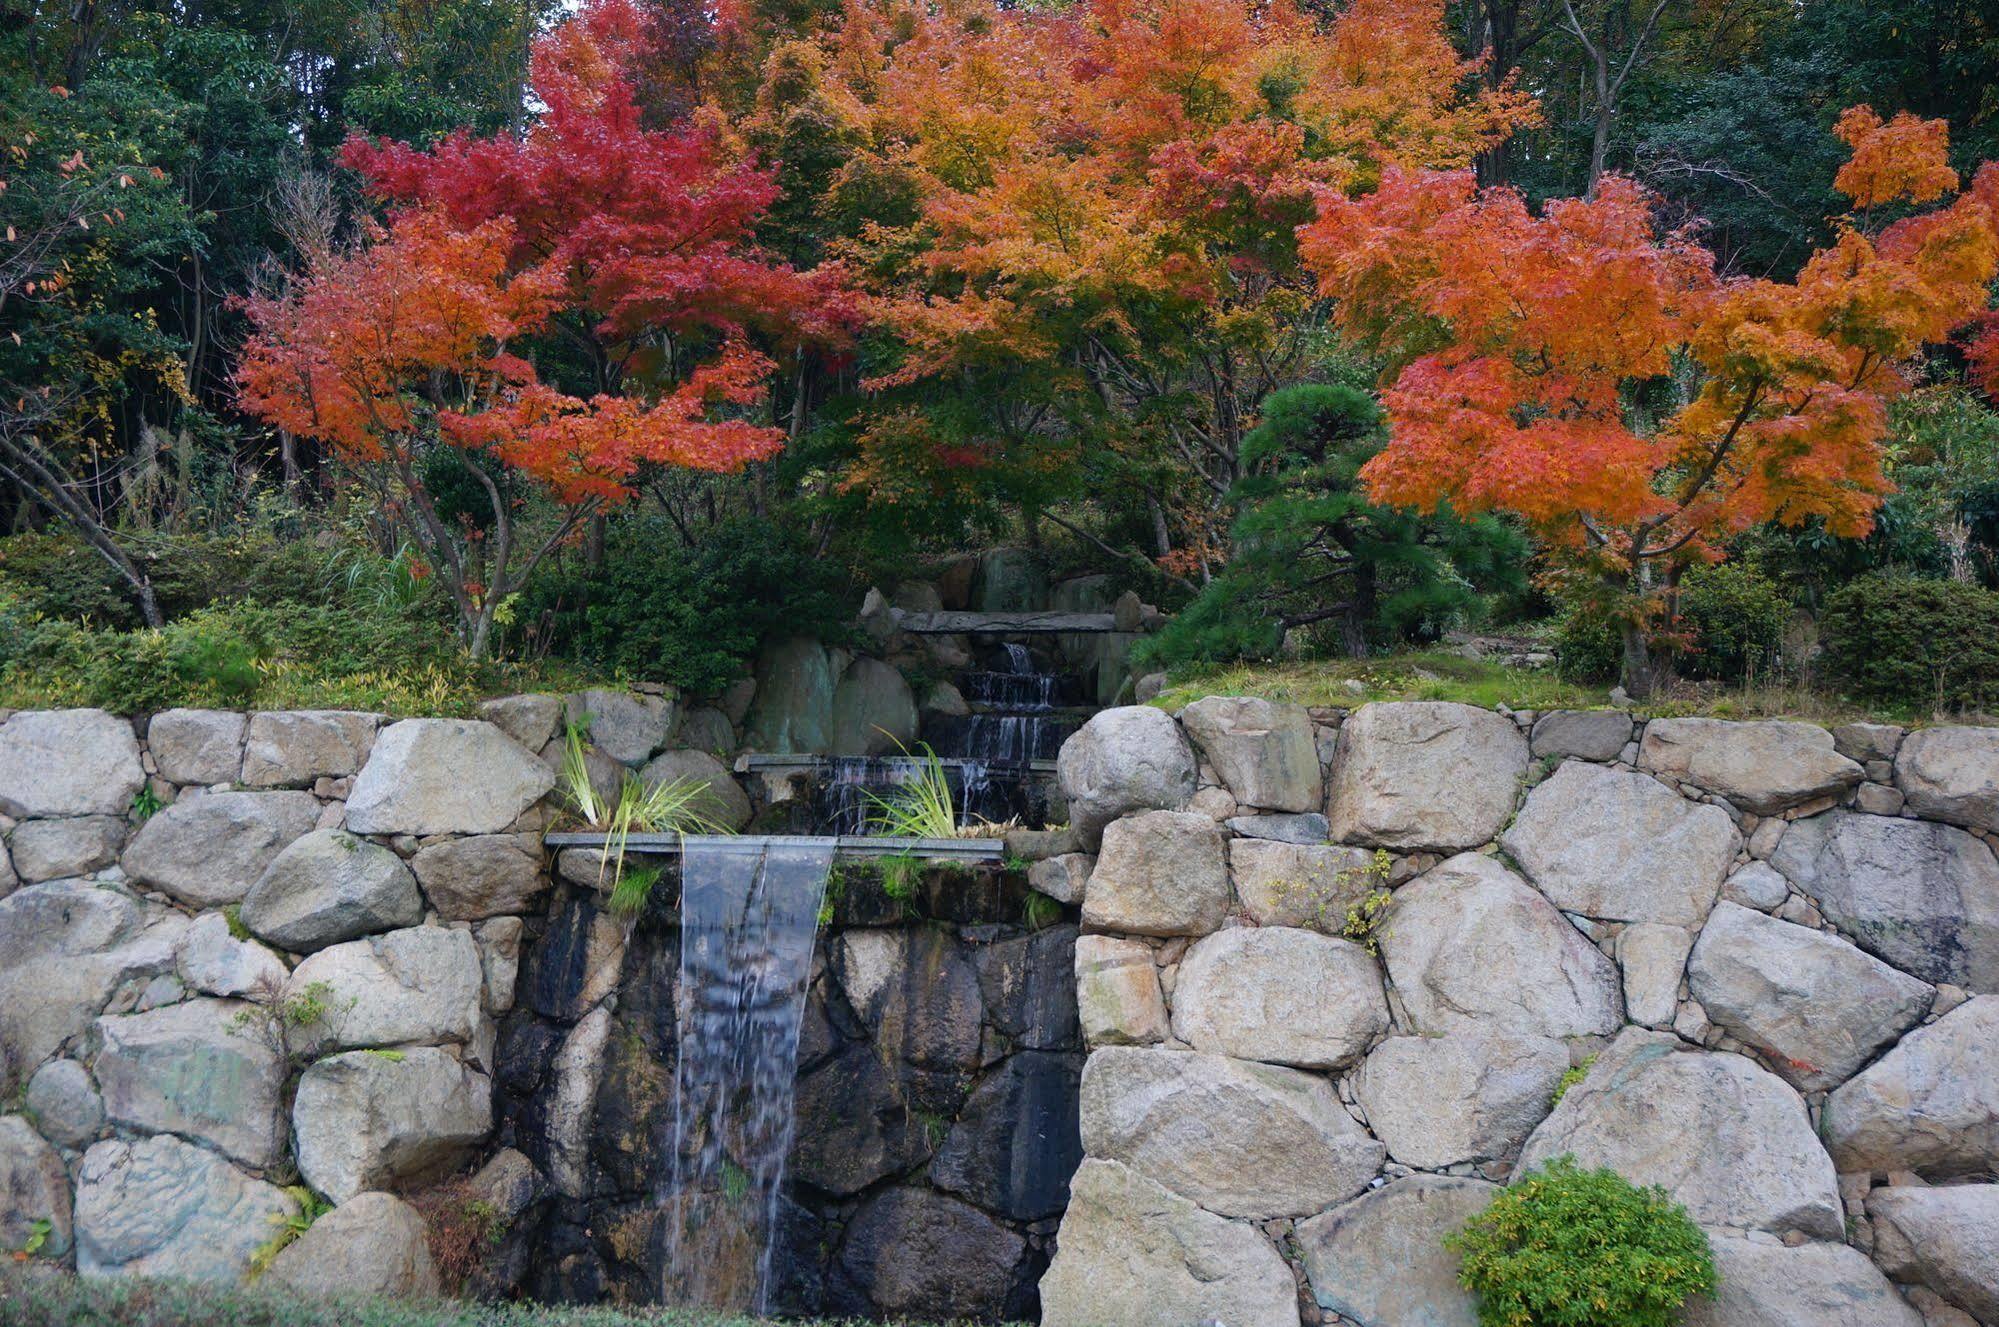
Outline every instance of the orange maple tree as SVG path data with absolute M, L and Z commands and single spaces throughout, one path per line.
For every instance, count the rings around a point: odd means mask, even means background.
M 1821 521 L 1834 535 L 1864 535 L 1890 486 L 1881 469 L 1887 400 L 1907 387 L 1917 353 L 1980 323 L 1999 261 L 1999 166 L 1988 164 L 1964 193 L 1945 159 L 1945 126 L 1902 114 L 1885 123 L 1864 107 L 1846 112 L 1837 131 L 1854 151 L 1836 186 L 1863 208 L 1951 201 L 1869 233 L 1859 216 L 1842 219 L 1835 243 L 1813 255 L 1793 282 L 1717 278 L 1714 258 L 1692 232 L 1659 233 L 1650 197 L 1633 182 L 1607 176 L 1594 198 L 1555 200 L 1536 213 L 1511 189 L 1477 190 L 1469 173 L 1387 169 L 1379 188 L 1360 197 L 1329 189 L 1299 241 L 1340 326 L 1385 354 L 1390 443 L 1362 472 L 1371 496 L 1388 504 L 1516 513 L 1558 556 L 1565 572 L 1623 629 L 1625 689 L 1642 697 L 1655 681 L 1657 633 L 1685 567 L 1722 557 L 1727 539 L 1760 523 Z

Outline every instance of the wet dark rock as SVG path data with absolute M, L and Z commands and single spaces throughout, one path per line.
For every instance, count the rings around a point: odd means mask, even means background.
M 855 1044 L 798 1082 L 796 1104 L 796 1135 L 790 1166 L 794 1179 L 835 1196 L 852 1195 L 885 1178 L 905 1172 L 930 1158 L 933 1146 L 928 1127 L 909 1106 L 872 1047 Z
M 1009 1058 L 976 1088 L 931 1166 L 931 1182 L 1002 1216 L 1025 1221 L 1059 1214 L 1067 1204 L 1069 1180 L 1083 1156 L 1078 1119 L 1078 1089 L 1084 1055 L 1025 1050 Z
M 967 1070 L 979 1065 L 983 1007 L 977 968 L 955 936 L 939 927 L 847 931 L 838 940 L 836 967 L 845 996 L 886 1055 L 924 1069 Z
M 921 1189 L 895 1187 L 877 1196 L 859 1211 L 849 1226 L 840 1258 L 842 1268 L 878 1311 L 887 1315 L 1002 1320 L 1014 1288 L 1016 1271 L 1026 1247 L 1022 1237 L 962 1201 Z
M 1077 1047 L 1079 1038 L 1074 975 L 1075 925 L 1061 925 L 985 945 L 975 952 L 979 981 L 989 1023 L 1013 1044 L 1027 1049 L 1056 1050 Z

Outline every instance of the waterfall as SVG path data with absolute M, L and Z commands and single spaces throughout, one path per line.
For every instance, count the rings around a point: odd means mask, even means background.
M 836 845 L 829 839 L 687 839 L 683 841 L 680 946 L 677 994 L 679 1036 L 675 1070 L 671 1177 L 661 1197 L 663 1234 L 660 1276 L 663 1302 L 760 1314 L 767 1311 L 772 1253 L 784 1168 L 794 1130 L 793 1088 L 799 1030 L 821 904 Z

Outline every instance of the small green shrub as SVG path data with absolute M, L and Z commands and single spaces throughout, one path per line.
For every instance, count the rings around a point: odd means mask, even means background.
M 1678 613 L 1690 641 L 1679 667 L 1690 676 L 1730 682 L 1771 675 L 1780 661 L 1785 630 L 1794 610 L 1780 587 L 1748 566 L 1731 564 L 1692 568 L 1681 581 Z
M 1706 1235 L 1661 1187 L 1639 1188 L 1608 1169 L 1584 1171 L 1567 1155 L 1519 1178 L 1444 1245 L 1461 1256 L 1460 1282 L 1476 1296 L 1481 1327 L 1672 1327 L 1689 1297 L 1711 1294 L 1717 1279 Z
M 1617 629 L 1601 617 L 1581 608 L 1570 608 L 1558 621 L 1552 638 L 1560 676 L 1571 681 L 1598 682 L 1617 678 L 1622 665 L 1622 645 Z
M 1829 595 L 1819 624 L 1830 679 L 1857 698 L 1925 711 L 1999 709 L 1999 594 L 1965 583 L 1875 575 L 1858 578 Z

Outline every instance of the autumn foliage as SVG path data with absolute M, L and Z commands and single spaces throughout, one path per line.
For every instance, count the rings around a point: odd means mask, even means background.
M 1944 126 L 1853 109 L 1838 126 L 1853 154 L 1837 185 L 1864 208 L 1954 200 L 1871 234 L 1851 217 L 1791 282 L 1718 279 L 1714 258 L 1690 232 L 1660 234 L 1650 198 L 1633 182 L 1608 177 L 1593 199 L 1556 200 L 1536 213 L 1512 190 L 1477 191 L 1468 173 L 1387 169 L 1379 189 L 1360 195 L 1328 190 L 1300 243 L 1339 324 L 1386 354 L 1391 443 L 1362 473 L 1377 501 L 1515 513 L 1609 597 L 1607 607 L 1626 623 L 1626 685 L 1640 692 L 1650 680 L 1643 630 L 1657 620 L 1683 567 L 1722 555 L 1725 540 L 1759 523 L 1821 521 L 1834 535 L 1864 535 L 1889 486 L 1881 467 L 1887 400 L 1906 388 L 1912 358 L 1980 320 L 1999 261 L 1999 169 L 1988 165 L 1964 194 L 1947 163 Z

